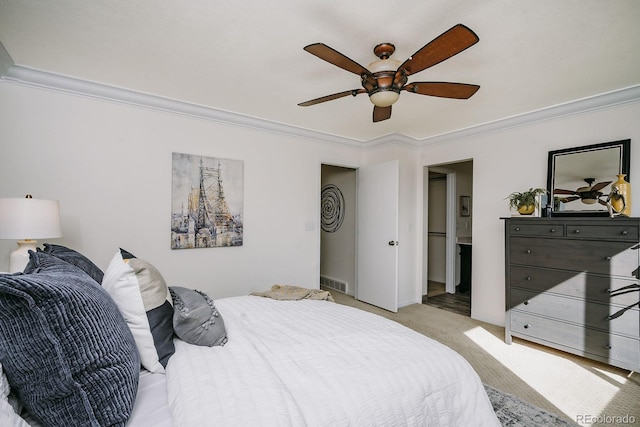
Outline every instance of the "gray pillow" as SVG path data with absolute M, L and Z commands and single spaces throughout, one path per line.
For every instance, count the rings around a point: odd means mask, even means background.
M 102 282 L 103 276 L 103 271 L 92 262 L 92 261 L 82 254 L 74 250 L 61 245 L 44 243 L 44 252 L 54 256 L 76 266 L 86 272 L 90 276 L 99 284 Z
M 31 257 L 24 274 L 0 274 L 0 360 L 11 387 L 27 410 L 40 424 L 48 426 L 124 426 L 131 413 L 137 391 L 140 361 L 132 335 L 117 307 L 106 291 L 81 269 L 44 252 L 30 252 Z
M 213 301 L 205 293 L 198 291 L 176 286 L 169 287 L 174 305 L 173 326 L 175 334 L 184 341 L 191 344 L 203 346 L 220 346 L 226 344 L 227 338 L 224 322 Z

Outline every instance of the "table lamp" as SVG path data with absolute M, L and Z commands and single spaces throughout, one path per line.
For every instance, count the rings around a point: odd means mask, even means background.
M 30 194 L 23 198 L 0 198 L 0 239 L 18 239 L 18 248 L 10 254 L 9 272 L 13 273 L 23 271 L 29 259 L 28 250 L 36 250 L 37 241 L 32 239 L 43 238 L 57 238 L 62 237 L 59 204 L 57 200 L 34 199 Z

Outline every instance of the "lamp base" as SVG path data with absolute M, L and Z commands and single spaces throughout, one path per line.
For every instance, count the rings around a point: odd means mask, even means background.
M 28 239 L 26 240 L 21 240 L 17 242 L 18 248 L 11 253 L 10 255 L 9 272 L 12 273 L 18 272 L 22 272 L 26 266 L 29 260 L 29 250 L 36 251 L 37 241 Z

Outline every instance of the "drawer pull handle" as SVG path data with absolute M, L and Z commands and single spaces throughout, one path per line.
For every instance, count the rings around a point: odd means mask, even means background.
M 520 227 L 516 227 L 515 230 L 516 231 L 520 231 L 521 230 Z
M 531 276 L 527 276 L 526 279 L 527 281 L 531 281 L 532 279 L 532 277 Z
M 525 324 L 524 327 L 526 329 L 528 329 L 532 326 L 529 324 Z
M 627 230 L 623 230 L 621 233 L 621 235 L 626 235 L 624 236 L 628 235 L 628 231 Z
M 611 261 L 612 257 L 610 256 L 606 256 L 605 259 L 607 261 Z
M 532 252 L 532 251 L 528 249 L 527 251 L 526 249 L 526 254 L 531 254 Z
M 575 234 L 579 234 L 580 233 L 580 229 L 575 229 L 574 232 Z
M 613 348 L 612 347 L 610 344 L 608 344 L 604 346 L 604 348 L 609 350 Z
M 550 230 L 551 233 L 555 233 L 557 231 L 553 228 L 551 229 Z
M 525 300 L 527 301 L 524 301 L 524 305 L 529 305 L 530 301 L 529 300 Z

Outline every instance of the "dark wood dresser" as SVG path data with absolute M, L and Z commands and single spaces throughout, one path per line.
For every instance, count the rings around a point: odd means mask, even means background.
M 640 218 L 577 218 L 559 217 L 545 218 L 513 217 L 505 219 L 506 291 L 506 341 L 509 345 L 514 336 L 633 371 L 640 371 L 640 311 L 637 304 L 640 298 L 639 286 L 640 246 Z

